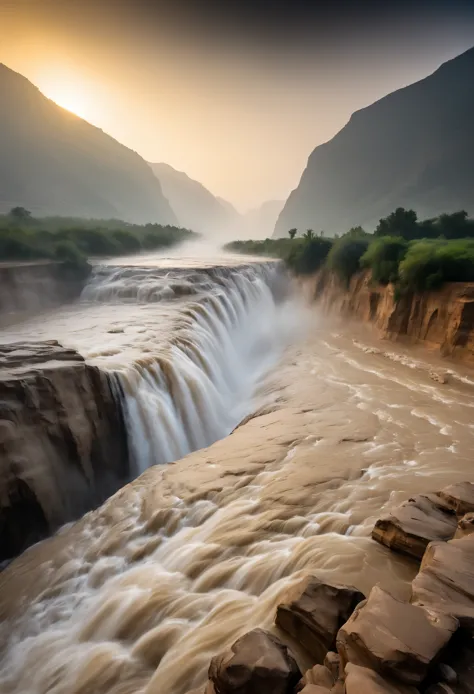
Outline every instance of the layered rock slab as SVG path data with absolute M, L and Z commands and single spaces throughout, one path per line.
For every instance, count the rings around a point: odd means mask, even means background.
M 301 673 L 289 649 L 274 635 L 261 629 L 256 629 L 245 634 L 233 644 L 229 650 L 213 658 L 209 668 L 209 679 L 211 684 L 207 687 L 206 692 L 214 690 L 216 694 L 274 694 L 291 694 L 301 677 Z
M 372 538 L 394 551 L 408 555 L 416 559 L 421 560 L 428 544 L 435 540 L 450 540 L 455 534 L 457 527 L 457 520 L 453 508 L 437 494 L 427 494 L 413 497 L 377 521 L 372 532 Z
M 278 605 L 275 621 L 280 628 L 288 633 L 299 642 L 308 653 L 312 655 L 317 663 L 322 663 L 327 653 L 335 644 L 335 639 L 339 629 L 349 617 L 355 608 L 366 597 L 355 588 L 325 583 L 315 576 L 307 576 L 287 593 L 282 604 Z
M 65 348 L 55 341 L 29 343 L 17 343 L 0 346 L 0 561 L 15 556 L 31 544 L 54 532 L 59 526 L 81 515 L 100 503 L 129 479 L 129 468 L 126 435 L 120 402 L 113 377 L 86 363 L 77 352 Z
M 448 506 L 459 516 L 474 512 L 474 484 L 467 481 L 455 484 L 446 487 L 438 494 Z
M 378 586 L 374 586 L 367 600 L 357 607 L 352 616 L 339 632 L 337 638 L 337 647 L 343 664 L 351 663 L 377 671 L 382 675 L 410 685 L 420 684 L 426 678 L 429 668 L 449 641 L 458 628 L 459 622 L 453 617 L 434 610 L 426 610 L 421 607 L 398 600 Z
M 460 539 L 453 540 L 449 542 L 434 542 L 429 545 L 424 557 L 419 573 L 412 582 L 412 590 L 411 603 L 437 609 L 458 619 L 462 627 L 467 629 L 474 635 L 474 535 L 470 534 Z
M 418 690 L 412 686 L 403 684 L 382 678 L 378 673 L 367 668 L 348 663 L 345 669 L 345 694 L 418 694 Z

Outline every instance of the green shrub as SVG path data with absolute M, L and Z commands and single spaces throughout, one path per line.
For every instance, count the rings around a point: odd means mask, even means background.
M 324 264 L 333 244 L 332 240 L 324 237 L 309 237 L 293 242 L 286 259 L 288 265 L 296 274 L 310 274 L 317 271 Z
M 117 230 L 112 232 L 112 237 L 117 247 L 121 252 L 132 253 L 138 252 L 142 249 L 140 241 L 135 234 L 130 231 L 122 229 Z
M 425 240 L 414 242 L 410 245 L 405 257 L 401 262 L 399 268 L 400 281 L 403 288 L 413 291 L 420 291 L 438 288 L 444 282 L 454 282 L 458 281 L 467 282 L 474 281 L 474 240 L 466 239 L 453 241 L 437 240 Z
M 408 248 L 408 242 L 400 237 L 383 237 L 373 240 L 360 260 L 360 264 L 362 268 L 370 268 L 373 280 L 382 284 L 395 283 L 398 279 L 398 270 L 400 261 L 404 258 Z
M 351 277 L 360 270 L 360 260 L 368 248 L 369 241 L 366 237 L 362 237 L 347 235 L 335 241 L 327 257 L 327 267 L 338 275 L 341 281 L 348 287 Z

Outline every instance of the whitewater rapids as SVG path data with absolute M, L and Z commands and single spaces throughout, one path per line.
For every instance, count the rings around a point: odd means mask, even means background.
M 132 400 L 148 408 L 161 383 L 147 374 L 150 363 L 158 364 L 160 379 L 168 376 L 156 354 L 162 344 L 167 361 L 184 360 L 169 381 L 203 371 L 187 392 L 181 383 L 169 390 L 182 404 L 196 393 L 218 390 L 217 405 L 195 411 L 213 412 L 206 426 L 218 421 L 223 427 L 212 432 L 202 424 L 200 435 L 219 440 L 177 462 L 151 467 L 101 507 L 53 538 L 30 549 L 0 575 L 0 692 L 9 694 L 184 694 L 204 684 L 210 658 L 254 626 L 271 627 L 279 597 L 305 572 L 314 571 L 328 580 L 352 583 L 366 593 L 376 582 L 401 593 L 415 573 L 415 565 L 370 540 L 371 527 L 380 513 L 417 492 L 427 492 L 471 477 L 474 439 L 472 373 L 456 366 L 445 385 L 431 380 L 430 371 L 451 368 L 426 355 L 380 344 L 352 326 L 327 326 L 314 310 L 302 315 L 267 278 L 243 291 L 237 287 L 230 301 L 229 286 L 205 290 L 189 304 L 146 304 L 141 316 L 136 295 L 108 296 L 106 305 L 91 303 L 87 310 L 105 315 L 114 306 L 121 307 L 113 318 L 125 331 L 128 320 L 152 332 L 153 308 L 158 305 L 167 338 L 141 341 L 143 333 L 108 333 L 99 320 L 95 333 L 115 354 L 89 356 L 135 384 L 135 367 L 146 382 L 142 389 L 131 386 Z M 190 406 L 178 405 L 169 416 L 180 424 L 183 449 L 200 443 L 187 437 L 197 426 L 181 416 Z M 159 441 L 138 435 L 135 450 L 142 469 L 150 462 L 150 450 L 161 451 Z M 206 311 L 220 317 L 219 326 L 239 326 L 227 341 Z M 212 353 L 221 365 L 207 372 L 199 357 Z M 142 343 L 151 350 L 137 368 L 134 361 Z M 137 406 L 129 420 L 133 428 L 144 418 Z M 241 419 L 257 409 L 257 414 L 223 438 Z M 295 330 L 303 316 L 308 333 L 303 336 Z M 169 408 L 171 403 L 159 399 L 149 409 Z M 149 420 L 150 429 L 163 427 L 159 420 Z M 201 339 L 200 348 L 194 352 L 188 345 Z

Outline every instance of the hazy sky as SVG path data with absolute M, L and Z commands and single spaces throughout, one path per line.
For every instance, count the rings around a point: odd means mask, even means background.
M 474 2 L 424 0 L 369 0 L 325 2 L 294 0 L 148 0 L 0 0 L 0 61 L 31 79 L 45 94 L 95 124 L 151 161 L 164 161 L 198 179 L 212 191 L 245 210 L 268 199 L 285 198 L 296 185 L 313 147 L 333 137 L 355 110 L 396 89 L 431 73 L 439 64 L 474 45 Z

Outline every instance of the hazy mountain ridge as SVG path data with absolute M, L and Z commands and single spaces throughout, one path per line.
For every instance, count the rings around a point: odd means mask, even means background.
M 180 224 L 195 231 L 205 234 L 225 233 L 234 229 L 238 225 L 240 216 L 231 204 L 216 197 L 199 182 L 189 177 L 185 172 L 179 171 L 165 163 L 150 163 L 150 167 L 160 183 L 165 196 L 170 202 Z
M 57 215 L 104 218 L 114 217 L 137 223 L 155 222 L 175 224 L 176 218 L 157 181 L 146 162 L 135 152 L 122 145 L 107 134 L 49 100 L 27 79 L 0 63 L 0 190 L 0 212 L 5 212 L 17 205 L 25 206 L 36 215 Z
M 271 236 L 279 213 L 284 205 L 284 201 L 266 201 L 259 207 L 243 214 L 239 213 L 231 203 L 221 197 L 213 195 L 204 185 L 188 176 L 185 172 L 179 171 L 165 163 L 150 163 L 151 168 L 160 182 L 165 195 L 170 202 L 178 218 L 179 223 L 200 233 L 214 235 L 220 238 L 228 240 L 232 238 L 263 238 L 267 236 Z
M 399 206 L 414 207 L 422 218 L 463 209 L 474 213 L 474 64 L 474 48 L 443 65 L 427 78 L 392 93 L 369 106 L 353 114 L 347 125 L 330 141 L 317 147 L 311 154 L 298 186 L 290 195 L 278 219 L 274 236 L 284 236 L 290 228 L 323 230 L 328 234 L 346 232 L 351 226 L 362 225 L 371 231 L 380 219 Z

